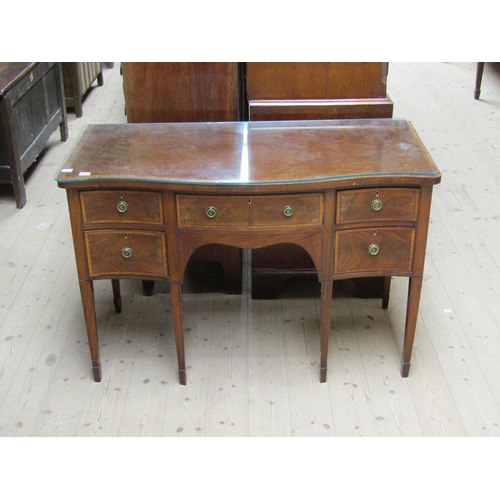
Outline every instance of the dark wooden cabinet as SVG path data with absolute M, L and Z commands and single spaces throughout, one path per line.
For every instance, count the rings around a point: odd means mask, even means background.
M 59 63 L 40 62 L 38 63 L 0 63 L 0 183 L 12 183 L 17 207 L 22 208 L 26 202 L 26 194 L 23 175 L 36 159 L 55 130 L 60 126 L 61 140 L 66 141 L 68 132 L 61 71 Z

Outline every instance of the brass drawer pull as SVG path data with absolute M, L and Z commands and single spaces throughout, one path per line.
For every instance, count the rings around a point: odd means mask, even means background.
M 131 258 L 133 255 L 133 251 L 132 249 L 128 247 L 124 247 L 121 251 L 122 256 L 127 259 Z
M 368 253 L 373 256 L 375 256 L 379 253 L 380 247 L 376 244 L 370 244 L 368 248 Z
M 381 210 L 383 206 L 383 202 L 379 199 L 374 199 L 371 203 L 371 209 L 374 211 L 379 211 Z
M 282 212 L 285 217 L 289 217 L 293 216 L 294 212 L 294 210 L 293 206 L 289 205 L 287 205 L 283 208 Z
M 210 206 L 206 208 L 205 212 L 207 216 L 207 217 L 212 219 L 216 217 L 218 212 L 216 208 L 212 206 Z
M 128 205 L 125 201 L 121 200 L 116 205 L 117 210 L 121 213 L 125 213 L 128 209 Z

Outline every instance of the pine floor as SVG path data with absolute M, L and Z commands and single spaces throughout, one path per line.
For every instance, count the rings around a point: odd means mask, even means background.
M 226 295 L 216 288 L 203 293 L 189 286 L 184 296 L 188 385 L 179 386 L 167 286 L 159 283 L 153 297 L 143 297 L 140 282 L 123 281 L 124 312 L 114 313 L 110 282 L 96 282 L 96 299 L 103 368 L 103 382 L 93 382 L 78 285 L 65 194 L 53 179 L 85 123 L 118 123 L 126 121 L 119 65 L 104 71 L 104 87 L 94 87 L 85 99 L 82 119 L 69 112 L 70 139 L 62 144 L 57 131 L 26 180 L 28 203 L 22 210 L 16 209 L 10 186 L 0 186 L 0 436 L 500 436 L 500 65 L 487 62 L 483 79 L 481 100 L 473 100 L 475 63 L 390 63 L 387 90 L 395 105 L 394 116 L 411 120 L 444 176 L 441 184 L 435 187 L 420 311 L 410 376 L 403 380 L 399 374 L 406 295 L 406 279 L 393 278 L 389 309 L 383 311 L 379 300 L 358 298 L 339 292 L 334 301 L 327 384 L 319 384 L 318 284 L 307 280 L 292 283 L 277 300 L 250 300 L 247 265 L 242 296 Z

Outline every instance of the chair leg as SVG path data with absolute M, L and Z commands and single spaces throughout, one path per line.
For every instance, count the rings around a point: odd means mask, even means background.
M 478 62 L 477 65 L 476 73 L 476 77 L 474 93 L 474 99 L 479 99 L 481 89 L 481 85 L 484 67 L 485 62 Z

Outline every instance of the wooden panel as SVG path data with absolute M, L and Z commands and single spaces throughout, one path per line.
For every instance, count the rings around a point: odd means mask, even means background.
M 110 190 L 108 191 L 85 191 L 80 194 L 82 207 L 82 211 L 84 222 L 89 223 L 122 222 L 130 223 L 139 222 L 155 224 L 162 224 L 163 220 L 162 197 L 160 192 L 137 191 L 125 190 Z
M 342 230 L 336 232 L 335 240 L 335 257 L 334 270 L 335 274 L 391 271 L 410 272 L 412 267 L 415 230 L 410 228 L 372 228 L 368 229 Z M 377 255 L 370 254 L 369 247 L 376 244 L 379 248 Z
M 246 67 L 247 95 L 249 100 L 274 99 L 349 99 L 386 97 L 386 86 L 385 82 L 386 70 L 385 65 L 379 62 L 334 63 L 330 62 L 321 63 L 313 62 L 289 62 L 285 63 L 269 62 L 247 62 Z
M 297 227 L 322 225 L 323 199 L 322 194 L 305 194 L 295 195 L 256 196 L 211 196 L 181 195 L 177 196 L 178 216 L 178 223 L 180 227 L 232 227 L 236 228 L 251 227 Z M 215 209 L 214 215 L 211 219 L 205 212 L 208 207 Z M 287 215 L 284 214 L 284 208 L 288 206 Z
M 166 245 L 164 233 L 157 232 L 135 231 L 97 230 L 85 232 L 85 242 L 87 250 L 89 271 L 90 277 L 134 276 L 139 277 L 167 277 Z M 127 248 L 131 250 L 131 256 L 127 258 L 123 256 L 122 251 Z
M 375 221 L 401 221 L 416 222 L 418 211 L 419 189 L 411 188 L 383 188 L 379 189 L 372 188 L 368 189 L 360 189 L 340 191 L 337 198 L 336 223 L 372 223 Z
M 123 82 L 127 119 L 128 123 L 210 121 L 238 121 L 239 111 L 239 74 L 238 63 L 226 62 L 213 62 L 193 63 L 189 62 L 133 63 L 122 62 Z
M 392 117 L 393 111 L 393 102 L 387 97 L 383 98 L 365 99 L 340 99 L 319 101 L 315 100 L 261 100 L 249 101 L 249 119 L 253 121 L 272 120 L 302 120 L 341 119 L 364 118 L 388 118 Z

